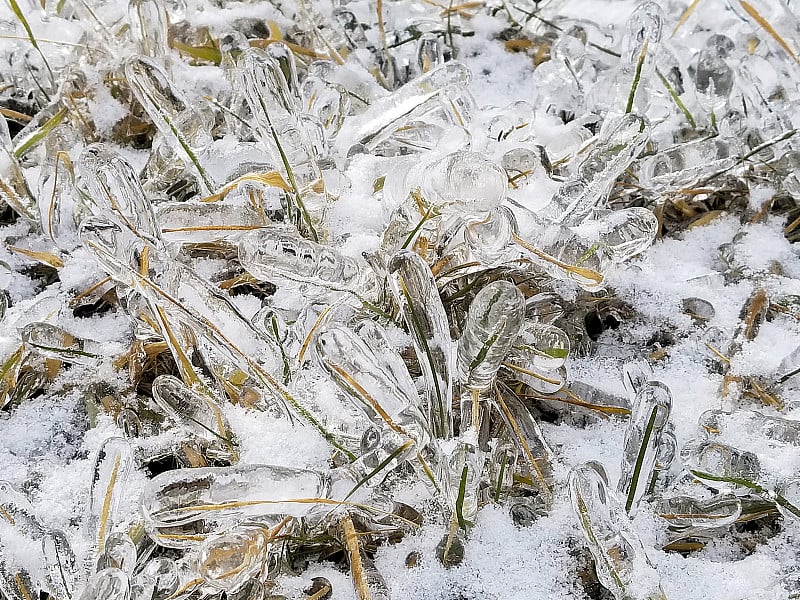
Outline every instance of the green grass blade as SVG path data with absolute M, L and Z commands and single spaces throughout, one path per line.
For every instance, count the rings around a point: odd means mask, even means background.
M 641 79 L 641 75 L 649 44 L 649 40 L 647 37 L 644 42 L 636 63 L 634 78 L 628 98 L 625 112 L 626 114 L 632 112 L 636 92 Z
M 48 71 L 51 82 L 52 84 L 54 81 L 54 76 L 51 68 L 46 58 L 41 50 L 29 24 L 16 0 L 8 0 L 11 8 L 15 15 L 22 25 L 25 30 L 29 40 L 42 59 Z
M 44 140 L 50 132 L 63 122 L 69 112 L 66 107 L 62 107 L 40 127 L 18 145 L 13 151 L 15 158 L 19 159 L 29 150 Z
M 270 322 L 271 330 L 279 349 L 283 364 L 283 369 L 284 385 L 288 384 L 290 379 L 291 371 L 288 358 L 286 354 L 280 334 L 276 316 L 273 314 Z
M 656 68 L 656 72 L 660 80 L 676 105 L 683 114 L 692 128 L 696 129 L 696 121 L 675 90 L 664 75 Z
M 639 478 L 640 477 L 643 463 L 652 434 L 659 407 L 657 406 L 653 408 L 644 432 L 644 434 L 637 457 L 632 477 L 631 486 L 627 496 L 625 508 L 626 512 L 630 512 L 634 500 Z
M 415 443 L 411 440 L 409 440 L 399 447 L 388 456 L 368 474 L 355 485 L 345 497 L 342 501 L 346 501 L 359 489 L 387 467 L 395 458 L 410 448 Z
M 465 531 L 467 530 L 467 523 L 464 518 L 463 513 L 463 508 L 466 492 L 466 485 L 468 473 L 468 467 L 465 463 L 463 467 L 459 484 L 459 489 L 456 504 L 456 515 L 458 522 L 460 528 Z
M 444 398 L 439 383 L 439 370 L 437 369 L 436 362 L 430 349 L 425 331 L 418 319 L 416 307 L 404 283 L 402 287 L 402 292 L 408 305 L 409 325 L 415 329 L 419 340 L 425 354 L 425 358 L 431 371 L 433 381 L 436 395 L 437 407 L 434 416 L 436 420 L 432 425 L 435 432 L 442 432 L 446 430 L 445 415 L 445 402 L 450 400 Z
M 507 462 L 507 454 L 503 453 L 499 471 L 497 481 L 494 497 L 495 502 L 499 502 L 502 488 L 502 482 Z

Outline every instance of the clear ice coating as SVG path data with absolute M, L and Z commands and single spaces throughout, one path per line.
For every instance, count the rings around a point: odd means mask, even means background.
M 133 167 L 123 158 L 113 150 L 101 144 L 95 144 L 86 147 L 81 154 L 78 167 L 96 212 L 109 218 L 122 227 L 126 227 L 154 242 L 160 238 L 160 233 L 151 203 L 147 199 Z
M 711 437 L 722 435 L 726 439 L 731 439 L 745 431 L 751 435 L 757 435 L 769 441 L 797 446 L 800 445 L 800 421 L 784 418 L 766 415 L 758 411 L 742 410 L 731 413 L 719 410 L 711 410 L 703 413 L 698 421 L 701 428 Z
M 666 596 L 661 589 L 658 574 L 649 562 L 642 543 L 634 531 L 619 500 L 608 486 L 608 480 L 602 465 L 594 461 L 577 466 L 570 472 L 568 484 L 572 506 L 594 557 L 598 577 L 605 588 L 609 590 L 617 600 L 665 600 Z
M 483 288 L 471 303 L 463 333 L 458 343 L 457 362 L 462 383 L 470 390 L 476 393 L 484 392 L 491 386 L 503 360 L 513 345 L 522 324 L 524 313 L 524 297 L 514 284 L 499 280 L 490 284 Z
M 60 360 L 70 363 L 85 364 L 96 364 L 98 359 L 97 355 L 85 350 L 85 341 L 72 335 L 58 326 L 44 322 L 34 322 L 26 325 L 19 332 L 23 342 L 31 351 L 45 358 Z
M 269 554 L 271 543 L 269 530 L 255 524 L 242 524 L 219 535 L 207 538 L 198 551 L 198 571 L 205 583 L 212 587 L 229 593 L 234 592 L 262 571 Z
M 722 495 L 701 500 L 691 496 L 680 496 L 662 497 L 655 502 L 654 508 L 657 514 L 668 522 L 670 527 L 678 530 L 692 528 L 714 529 L 727 526 L 737 521 L 742 513 L 742 504 L 740 499 L 732 495 Z
M 681 449 L 681 457 L 690 473 L 708 486 L 719 491 L 740 494 L 748 494 L 752 488 L 746 484 L 759 481 L 761 473 L 760 462 L 755 454 L 747 451 L 743 451 L 731 446 L 710 440 L 692 440 Z
M 728 65 L 726 60 L 735 48 L 734 42 L 728 37 L 722 34 L 713 34 L 706 41 L 705 46 L 700 52 L 698 56 L 694 79 L 695 85 L 699 98 L 708 109 L 720 113 L 724 108 L 733 87 L 734 77 L 733 69 Z
M 128 534 L 121 532 L 114 532 L 107 537 L 97 561 L 97 572 L 107 568 L 116 568 L 121 570 L 131 576 L 136 566 L 137 552 L 135 544 Z
M 79 597 L 79 600 L 129 600 L 131 589 L 129 576 L 119 568 L 109 567 L 94 574 L 88 581 L 86 585 Z
M 425 199 L 440 208 L 483 214 L 497 207 L 505 197 L 507 189 L 507 177 L 503 169 L 474 152 L 460 151 L 444 157 L 427 168 L 422 178 L 420 191 Z
M 528 320 L 523 323 L 518 335 L 512 345 L 509 361 L 514 364 L 541 372 L 553 371 L 563 366 L 570 352 L 570 343 L 568 335 L 561 329 L 553 325 L 532 320 Z
M 177 378 L 167 375 L 161 375 L 152 382 L 153 399 L 169 418 L 181 426 L 187 428 L 194 434 L 209 441 L 219 447 L 214 453 L 223 453 L 235 462 L 237 457 L 235 448 L 236 444 L 228 421 L 219 405 L 205 388 L 202 394 L 186 386 Z
M 452 410 L 451 395 L 454 373 L 454 355 L 447 316 L 430 269 L 423 259 L 411 251 L 401 250 L 390 259 L 388 266 L 389 278 L 393 294 L 411 334 L 418 359 L 426 381 L 427 397 L 427 413 L 432 433 L 435 437 L 446 439 L 452 436 Z
M 123 438 L 112 437 L 105 441 L 98 452 L 95 459 L 91 484 L 87 518 L 88 529 L 91 537 L 94 541 L 98 554 L 103 552 L 107 538 L 115 525 L 119 517 L 119 505 L 124 493 L 127 480 L 133 467 L 133 460 L 131 447 L 128 441 Z M 109 581 L 117 581 L 114 577 L 109 576 Z
M 407 145 L 429 149 L 435 147 L 443 130 L 439 128 L 425 130 L 418 122 L 436 123 L 441 122 L 452 127 L 462 127 L 471 115 L 458 109 L 459 105 L 471 106 L 473 102 L 466 88 L 471 78 L 471 73 L 463 64 L 451 61 L 431 70 L 396 90 L 391 94 L 372 102 L 365 111 L 345 121 L 335 140 L 334 149 L 342 155 L 348 155 L 355 149 L 364 151 L 374 150 L 409 124 L 421 129 L 421 139 L 415 144 Z
M 0 119 L 0 199 L 18 214 L 34 223 L 38 222 L 36 202 L 29 188 L 18 159 L 17 154 L 14 150 L 6 119 Z
M 509 436 L 517 449 L 517 453 L 521 457 L 513 471 L 522 476 L 533 484 L 533 488 L 537 490 L 543 500 L 542 504 L 546 509 L 552 501 L 552 463 L 552 451 L 549 447 L 538 424 L 528 409 L 515 394 L 496 394 L 492 399 L 509 431 Z
M 209 467 L 168 471 L 150 480 L 143 490 L 141 503 L 142 511 L 149 533 L 158 544 L 163 542 L 157 530 L 179 527 L 199 521 L 213 520 L 233 524 L 247 518 L 274 515 L 306 516 L 314 512 L 327 498 L 329 482 L 325 476 L 314 471 L 267 465 L 250 464 L 228 467 Z
M 669 464 L 657 464 L 666 453 L 671 463 L 674 452 L 674 445 L 667 438 L 671 435 L 667 429 L 672 403 L 671 393 L 665 385 L 655 380 L 646 383 L 637 391 L 625 436 L 623 457 L 620 478 L 617 488 L 619 493 L 625 496 L 625 508 L 629 513 L 636 508 L 647 491 L 656 470 L 667 468 Z M 661 449 L 667 443 L 667 450 Z
M 42 551 L 45 559 L 47 584 L 52 593 L 58 596 L 69 597 L 73 595 L 78 584 L 78 568 L 76 558 L 66 534 L 61 530 L 51 530 L 42 537 Z
M 390 431 L 413 439 L 420 448 L 426 446 L 431 437 L 427 421 L 419 407 L 419 396 L 405 366 L 400 362 L 389 363 L 385 358 L 380 356 L 382 332 L 372 329 L 379 326 L 363 324 L 360 330 L 361 335 L 341 326 L 328 327 L 318 335 L 316 345 L 320 362 L 336 382 L 357 400 L 357 406 L 379 430 Z M 387 448 L 389 454 L 397 448 Z
M 158 59 L 167 56 L 169 47 L 168 38 L 168 31 L 169 19 L 164 3 L 154 0 L 131 0 L 128 4 L 128 13 L 131 24 L 131 33 L 137 44 L 142 55 Z
M 262 280 L 277 280 L 284 285 L 299 287 L 308 294 L 319 294 L 323 297 L 336 293 L 340 295 L 350 293 L 357 299 L 374 299 L 378 291 L 378 284 L 372 271 L 363 263 L 342 255 L 332 248 L 303 238 L 289 229 L 278 226 L 268 226 L 246 234 L 240 240 L 238 245 L 239 259 L 248 272 Z
M 595 208 L 604 198 L 614 180 L 628 167 L 644 148 L 649 136 L 649 124 L 645 118 L 632 113 L 629 113 L 605 122 L 593 146 L 577 166 L 573 175 L 561 185 L 543 211 L 543 216 L 551 222 L 572 225 L 580 224 L 591 210 Z

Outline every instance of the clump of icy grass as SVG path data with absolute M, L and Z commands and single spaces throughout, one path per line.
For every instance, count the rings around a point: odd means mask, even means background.
M 2 8 L 0 239 L 0 592 L 10 600 L 39 596 L 150 600 L 190 597 L 489 598 L 782 599 L 800 593 L 796 545 L 800 501 L 799 314 L 797 101 L 798 13 L 780 0 L 645 3 L 572 0 L 437 4 L 412 1 L 192 2 L 166 0 L 10 2 Z

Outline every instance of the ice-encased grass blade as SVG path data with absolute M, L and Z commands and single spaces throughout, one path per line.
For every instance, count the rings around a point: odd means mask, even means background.
M 31 44 L 35 49 L 41 58 L 47 70 L 52 85 L 55 85 L 55 77 L 50 65 L 45 55 L 42 51 L 34 34 L 21 8 L 16 0 L 7 0 L 15 16 L 23 27 Z
M 568 483 L 571 503 L 595 561 L 597 576 L 603 586 L 611 592 L 616 600 L 667 600 L 661 589 L 658 574 L 649 562 L 641 541 L 636 535 L 618 501 L 609 488 L 604 469 L 598 463 L 590 462 L 575 467 L 570 473 Z
M 271 548 L 272 535 L 269 529 L 255 524 L 249 525 L 245 524 L 231 529 L 219 535 L 211 537 L 202 544 L 198 551 L 198 571 L 205 583 L 214 588 L 233 593 L 246 584 L 248 580 L 258 577 L 266 565 L 267 558 Z
M 800 519 L 800 495 L 797 491 L 800 487 L 796 478 L 778 485 L 764 485 L 746 477 L 721 474 L 690 468 L 689 472 L 695 477 L 710 487 L 721 490 L 747 490 L 759 495 L 766 500 L 774 503 L 782 514 L 790 518 Z
M 82 593 L 78 596 L 78 600 L 128 600 L 130 597 L 130 578 L 128 574 L 119 568 L 111 567 L 101 570 L 90 577 Z
M 238 244 L 239 260 L 248 272 L 260 280 L 283 282 L 295 285 L 304 284 L 339 294 L 349 293 L 362 302 L 371 303 L 376 301 L 378 284 L 374 275 L 367 265 L 341 254 L 331 247 L 302 238 L 289 228 L 273 225 L 244 234 Z
M 18 545 L 26 549 L 26 558 L 30 561 L 23 564 L 5 559 L 0 561 L 0 592 L 10 600 L 28 600 L 40 590 L 46 582 L 40 580 L 38 572 L 29 570 L 26 566 L 44 562 L 44 558 L 37 547 L 37 541 L 47 534 L 47 529 L 38 518 L 35 510 L 27 496 L 5 481 L 0 481 L 0 534 L 4 541 L 3 554 Z
M 320 362 L 338 384 L 358 401 L 357 405 L 379 429 L 389 429 L 401 435 L 413 438 L 422 448 L 432 439 L 426 420 L 417 407 L 417 394 L 411 397 L 406 396 L 398 379 L 404 377 L 384 368 L 376 359 L 375 349 L 371 347 L 353 331 L 341 326 L 331 326 L 318 333 L 316 345 Z
M 53 172 L 43 183 L 39 198 L 40 222 L 45 235 L 62 250 L 68 250 L 73 248 L 77 240 L 77 225 L 75 219 L 75 198 L 80 195 L 75 185 L 75 170 L 69 154 L 65 151 L 57 151 L 54 159 Z
M 289 217 L 297 226 L 307 228 L 310 239 L 317 241 L 318 235 L 313 221 L 305 205 L 299 184 L 295 176 L 295 165 L 289 157 L 295 154 L 290 150 L 296 150 L 303 155 L 303 162 L 310 166 L 314 181 L 321 181 L 322 176 L 315 160 L 316 153 L 313 148 L 307 132 L 297 118 L 297 103 L 285 76 L 292 77 L 293 71 L 288 65 L 286 56 L 279 56 L 280 60 L 272 56 L 267 52 L 252 48 L 244 51 L 238 61 L 239 69 L 238 74 L 244 89 L 244 95 L 263 143 L 273 152 L 277 154 L 274 161 L 283 165 L 288 181 L 292 189 L 288 206 Z M 279 133 L 282 124 L 288 124 L 295 130 L 299 139 L 300 148 L 285 149 Z M 288 71 L 284 75 L 284 68 Z
M 250 204 L 239 205 L 229 204 L 205 204 L 190 202 L 166 203 L 159 206 L 156 215 L 161 234 L 165 240 L 185 244 L 216 243 L 235 241 L 245 233 L 262 227 L 266 224 L 262 213 Z
M 82 151 L 79 161 L 79 169 L 91 200 L 95 203 L 97 214 L 110 218 L 116 223 L 153 242 L 159 241 L 161 236 L 151 203 L 146 197 L 137 175 L 130 164 L 116 152 L 104 144 L 92 144 Z
M 692 440 L 681 449 L 681 457 L 690 473 L 702 481 L 708 486 L 721 492 L 728 492 L 740 495 L 754 488 L 749 483 L 759 481 L 761 474 L 761 467 L 759 459 L 755 454 L 712 440 Z
M 126 481 L 133 466 L 132 450 L 127 440 L 113 437 L 106 440 L 100 448 L 95 458 L 92 475 L 87 525 L 98 554 L 102 552 L 107 537 L 116 523 L 118 516 L 119 504 L 125 492 Z
M 97 570 L 108 568 L 118 568 L 130 576 L 132 576 L 136 565 L 136 558 L 137 552 L 135 544 L 128 534 L 122 531 L 114 531 L 107 536 L 104 545 L 103 549 L 100 553 L 97 560 Z
M 464 330 L 458 344 L 457 361 L 461 381 L 467 388 L 476 392 L 485 391 L 491 386 L 502 363 L 516 339 L 523 321 L 524 311 L 524 297 L 514 284 L 504 281 L 495 281 L 481 289 L 470 305 Z
M 234 447 L 237 445 L 229 424 L 220 407 L 214 399 L 208 394 L 200 394 L 185 385 L 177 378 L 167 375 L 161 375 L 154 380 L 152 386 L 153 399 L 166 413 L 173 421 L 188 428 L 198 435 L 220 442 L 231 451 L 235 453 Z
M 0 563 L 0 590 L 8 600 L 27 600 L 35 596 L 36 592 L 36 587 L 28 571 L 23 567 L 14 567 L 8 564 L 6 560 Z
M 705 499 L 700 499 L 690 496 L 680 495 L 669 497 L 663 497 L 655 501 L 654 506 L 657 514 L 662 518 L 668 521 L 670 527 L 678 529 L 691 528 L 712 528 L 724 527 L 736 522 L 742 513 L 742 504 L 740 499 L 731 495 L 721 495 Z
M 18 214 L 30 222 L 38 224 L 38 207 L 24 177 L 22 170 L 17 160 L 7 148 L 0 146 L 0 198 Z
M 471 78 L 468 69 L 460 63 L 451 61 L 396 90 L 393 94 L 372 103 L 366 111 L 346 120 L 337 136 L 334 147 L 341 155 L 346 155 L 351 147 L 359 145 L 370 149 L 374 148 L 411 120 L 433 110 L 448 106 L 448 102 L 440 102 L 440 97 L 455 87 L 460 90 L 468 85 Z
M 620 479 L 617 488 L 620 493 L 626 495 L 625 508 L 628 512 L 633 511 L 647 492 L 648 483 L 651 479 L 656 466 L 664 430 L 667 425 L 672 404 L 672 399 L 668 388 L 660 382 L 652 381 L 644 385 L 638 392 L 635 399 L 631 416 L 626 430 Z
M 4 407 L 9 403 L 12 398 L 12 392 L 17 384 L 17 380 L 20 370 L 24 363 L 27 353 L 23 344 L 8 356 L 0 366 L 0 408 Z
M 642 152 L 649 137 L 649 123 L 645 118 L 629 112 L 621 117 L 609 119 L 605 122 L 595 144 L 580 161 L 573 175 L 560 187 L 550 202 L 540 213 L 551 222 L 573 225 L 579 224 L 604 196 L 612 183 L 631 163 Z
M 462 439 L 458 439 L 452 451 L 439 467 L 446 470 L 445 474 L 440 475 L 447 483 L 449 505 L 455 520 L 461 530 L 466 531 L 474 524 L 478 509 L 479 495 L 479 488 L 481 481 L 481 474 L 483 470 L 484 454 L 476 445 Z
M 20 330 L 20 335 L 23 342 L 31 351 L 43 357 L 76 364 L 93 365 L 99 363 L 101 356 L 88 352 L 84 348 L 84 340 L 76 337 L 58 326 L 44 322 L 34 322 L 28 324 Z
M 7 146 L 15 159 L 22 159 L 30 151 L 46 139 L 55 128 L 64 122 L 69 114 L 69 109 L 64 107 L 60 99 L 51 103 L 31 120 L 26 125 L 14 138 L 13 147 Z
M 322 421 L 302 406 L 289 390 L 278 381 L 275 374 L 280 370 L 280 356 L 272 341 L 259 334 L 228 300 L 202 278 L 190 272 L 186 279 L 192 282 L 187 291 L 194 290 L 193 298 L 196 302 L 208 297 L 196 291 L 207 289 L 214 301 L 211 306 L 203 302 L 189 307 L 146 275 L 140 273 L 138 265 L 127 262 L 125 254 L 131 254 L 134 249 L 147 247 L 144 241 L 131 235 L 126 237 L 122 229 L 106 220 L 92 216 L 81 224 L 81 238 L 107 272 L 115 279 L 138 290 L 155 306 L 159 306 L 195 331 L 200 339 L 221 358 L 241 368 L 246 368 L 274 400 L 309 423 L 332 445 L 354 461 L 356 457 L 342 445 L 325 427 Z M 245 335 L 244 341 L 257 346 L 240 348 L 241 340 L 235 342 L 226 335 L 226 324 L 242 327 L 244 332 L 253 331 L 253 335 Z M 186 267 L 174 262 L 174 266 L 186 273 Z
M 625 113 L 631 113 L 640 85 L 649 82 L 654 71 L 665 20 L 664 12 L 656 2 L 646 1 L 638 4 L 626 23 L 626 34 L 623 41 L 623 53 L 620 73 L 632 72 L 633 76 L 625 106 Z M 648 89 L 643 89 L 640 95 L 647 95 Z
M 429 426 L 435 438 L 448 439 L 452 436 L 453 345 L 451 340 L 447 316 L 431 271 L 423 259 L 411 251 L 401 250 L 392 257 L 388 264 L 389 276 L 392 292 L 413 340 L 416 353 L 426 382 L 427 404 L 422 412 L 428 416 Z
M 195 174 L 204 195 L 211 194 L 217 186 L 200 161 L 200 157 L 210 140 L 200 117 L 194 113 L 190 103 L 175 89 L 167 75 L 161 67 L 151 59 L 141 56 L 129 58 L 125 65 L 125 75 L 132 91 L 158 129 L 176 153 Z
M 246 518 L 277 514 L 301 517 L 313 512 L 318 505 L 317 499 L 328 497 L 330 482 L 324 475 L 315 471 L 261 464 L 249 464 L 230 467 L 209 467 L 168 471 L 150 480 L 143 491 L 141 509 L 150 534 L 157 528 L 184 525 L 198 520 L 223 518 L 240 521 Z
M 781 417 L 769 416 L 758 411 L 740 410 L 729 412 L 718 410 L 711 410 L 702 413 L 697 423 L 710 436 L 722 435 L 724 439 L 730 439 L 743 429 L 750 435 L 758 435 L 775 442 L 797 446 L 800 445 L 800 421 Z
M 552 501 L 552 466 L 551 462 L 552 452 L 545 439 L 537 422 L 519 398 L 512 392 L 506 388 L 507 394 L 500 391 L 506 386 L 501 386 L 491 398 L 498 410 L 509 431 L 508 435 L 518 449 L 519 454 L 527 465 L 527 475 L 542 495 L 545 505 L 549 505 Z
M 45 559 L 48 583 L 52 592 L 57 596 L 71 600 L 79 579 L 79 573 L 76 558 L 66 534 L 61 530 L 52 530 L 42 537 L 42 551 Z
M 513 241 L 533 256 L 536 262 L 541 261 L 552 275 L 559 278 L 574 280 L 580 285 L 588 289 L 596 289 L 602 285 L 605 279 L 604 269 L 600 270 L 589 268 L 580 264 L 573 264 L 555 256 L 552 252 L 547 252 L 533 245 L 512 232 L 511 236 Z M 576 236 L 560 240 L 554 244 L 554 251 L 565 250 L 571 254 L 575 254 L 572 244 L 581 249 L 585 247 L 580 244 Z M 588 247 L 586 252 L 579 254 L 576 258 L 584 258 L 583 263 L 588 258 L 597 257 L 598 246 Z M 592 263 L 592 267 L 597 266 Z
M 128 4 L 128 15 L 131 26 L 131 35 L 137 43 L 142 54 L 154 58 L 163 58 L 169 53 L 168 16 L 163 3 L 158 0 L 130 0 Z
M 7 482 L 0 480 L 0 518 L 1 526 L 12 526 L 23 536 L 35 540 L 40 538 L 46 531 L 46 527 L 41 523 L 31 502 L 25 494 Z
M 621 263 L 642 252 L 648 248 L 656 238 L 659 226 L 658 219 L 652 211 L 641 207 L 632 207 L 602 214 L 599 218 L 585 221 L 575 230 L 583 237 L 589 241 L 601 244 L 603 250 L 614 263 Z
M 570 341 L 568 335 L 561 329 L 553 325 L 526 320 L 521 327 L 518 335 L 512 345 L 507 360 L 511 364 L 539 372 L 545 372 L 560 368 L 565 363 L 570 351 Z

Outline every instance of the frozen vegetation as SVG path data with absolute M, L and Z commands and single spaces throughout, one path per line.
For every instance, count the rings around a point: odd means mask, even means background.
M 0 491 L 0 598 L 7 600 L 549 599 L 636 600 L 783 600 L 800 597 L 800 315 L 800 135 L 800 11 L 790 0 L 542 0 L 253 0 L 5 0 L 0 8 Z

